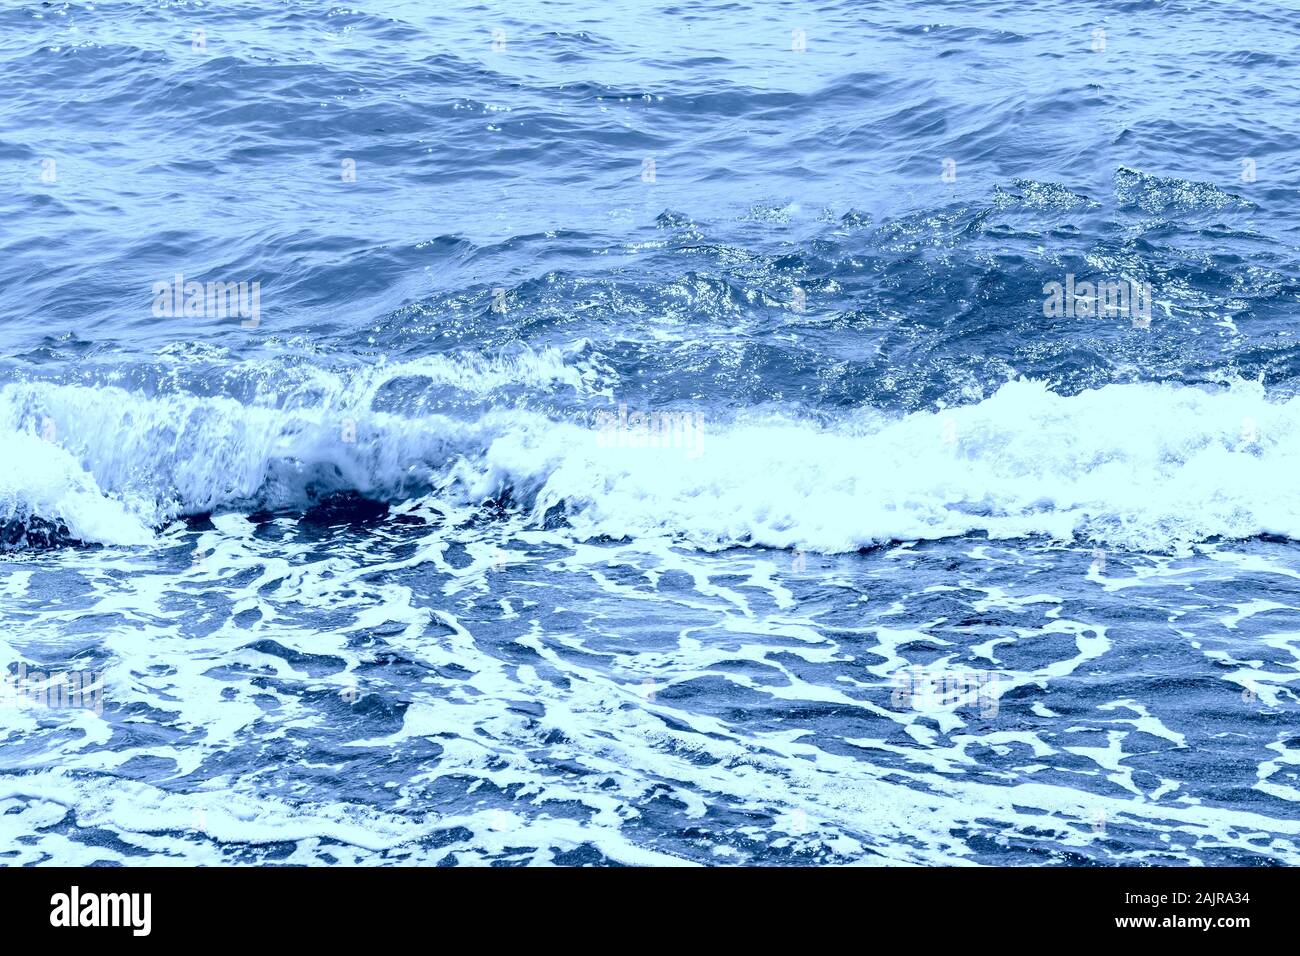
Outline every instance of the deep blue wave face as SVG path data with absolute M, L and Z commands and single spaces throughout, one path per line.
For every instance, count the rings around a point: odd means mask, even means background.
M 7 863 L 677 863 L 1271 864 L 1300 862 L 1300 549 L 1300 418 L 1297 16 L 1285 3 L 1123 2 L 820 3 L 286 3 L 10 3 L 0 15 L 0 408 L 1 858 Z

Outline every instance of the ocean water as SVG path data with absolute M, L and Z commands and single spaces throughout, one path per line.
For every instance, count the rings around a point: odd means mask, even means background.
M 626 864 L 1265 865 L 1300 863 L 1300 341 L 1300 21 L 1292 4 L 1164 0 L 910 3 L 899 0 L 645 2 L 11 1 L 0 6 L 0 749 L 0 860 L 7 864 Z

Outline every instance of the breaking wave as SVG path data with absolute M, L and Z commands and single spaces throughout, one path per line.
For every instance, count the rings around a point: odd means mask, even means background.
M 1220 388 L 1149 384 L 1113 385 L 1065 397 L 1038 382 L 1019 379 L 977 404 L 892 418 L 865 408 L 830 423 L 759 410 L 725 420 L 705 420 L 687 445 L 627 438 L 612 441 L 580 413 L 565 419 L 526 409 L 499 409 L 468 418 L 436 414 L 413 417 L 356 406 L 279 409 L 183 395 L 148 398 L 111 387 L 23 384 L 0 389 L 0 430 L 4 457 L 15 463 L 0 483 L 0 524 L 12 527 L 60 526 L 68 539 L 119 545 L 145 544 L 152 530 L 177 517 L 220 510 L 301 509 L 341 491 L 389 501 L 436 493 L 466 504 L 507 501 L 540 521 L 561 510 L 573 532 L 581 538 L 667 536 L 706 550 L 745 544 L 840 553 L 898 540 L 934 539 L 979 532 L 995 537 L 1081 538 L 1117 548 L 1166 550 L 1213 537 L 1300 536 L 1300 498 L 1291 479 L 1300 463 L 1300 399 L 1270 397 L 1260 384 L 1240 382 Z

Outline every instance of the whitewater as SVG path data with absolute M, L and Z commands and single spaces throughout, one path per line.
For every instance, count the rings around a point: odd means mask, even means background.
M 440 363 L 435 367 L 399 367 L 320 382 L 322 405 L 280 408 L 180 395 L 149 398 L 112 387 L 9 385 L 0 390 L 0 419 L 12 461 L 21 462 L 0 493 L 7 536 L 22 539 L 27 523 L 56 528 L 71 542 L 146 545 L 163 525 L 176 518 L 230 510 L 305 509 L 331 495 L 350 492 L 392 503 L 435 493 L 467 506 L 508 496 L 538 524 L 561 512 L 580 540 L 658 535 L 707 549 L 751 545 L 839 553 L 901 541 L 933 540 L 979 532 L 995 538 L 1035 536 L 1155 551 L 1173 551 L 1214 538 L 1300 537 L 1300 492 L 1286 486 L 1300 462 L 1300 400 L 1271 399 L 1258 382 L 1199 387 L 1142 384 L 1112 385 L 1062 398 L 1037 381 L 1012 381 L 976 404 L 891 418 L 868 409 L 832 422 L 799 420 L 776 412 L 752 411 L 710 424 L 707 456 L 644 443 L 603 441 L 595 428 L 527 412 L 493 412 L 476 419 L 375 411 L 372 395 L 396 380 L 455 371 L 456 387 L 473 392 L 510 373 L 489 365 Z M 583 372 L 553 353 L 530 361 L 538 375 L 583 388 Z

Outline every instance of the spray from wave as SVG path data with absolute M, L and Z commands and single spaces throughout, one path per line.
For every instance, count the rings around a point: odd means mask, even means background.
M 43 543 L 41 529 L 58 528 L 71 540 L 120 545 L 147 544 L 153 529 L 176 517 L 220 510 L 302 509 L 337 491 L 392 501 L 434 493 L 466 504 L 507 500 L 539 522 L 558 508 L 579 538 L 665 536 L 704 549 L 748 545 L 844 552 L 897 540 L 933 539 L 979 532 L 1002 538 L 1041 535 L 1064 540 L 1080 537 L 1115 547 L 1164 551 L 1211 537 L 1300 536 L 1300 496 L 1290 479 L 1300 465 L 1300 399 L 1270 400 L 1261 385 L 1241 382 L 1217 390 L 1156 384 L 1113 385 L 1067 397 L 1023 379 L 972 405 L 890 419 L 865 409 L 831 424 L 758 413 L 709 424 L 705 438 L 690 450 L 607 441 L 591 426 L 521 409 L 494 409 L 470 420 L 369 411 L 369 403 L 288 410 L 243 405 L 230 399 L 181 396 L 147 398 L 115 388 L 36 384 L 10 385 L 0 391 L 0 441 L 8 466 L 0 479 L 0 520 L 10 544 Z

